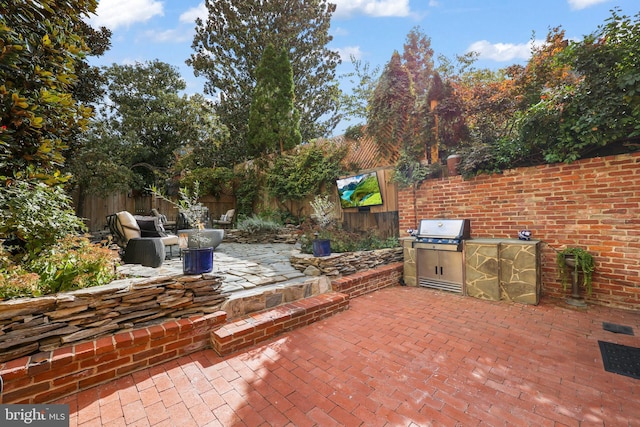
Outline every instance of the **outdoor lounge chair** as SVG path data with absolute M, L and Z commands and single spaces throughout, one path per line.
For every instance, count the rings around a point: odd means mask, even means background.
M 226 212 L 226 214 L 222 215 L 221 216 L 219 220 L 213 220 L 211 221 L 214 226 L 218 225 L 222 228 L 230 228 L 233 223 L 234 216 L 235 212 L 235 209 L 231 209 Z
M 160 267 L 167 253 L 166 248 L 169 248 L 169 259 L 173 256 L 174 247 L 178 250 L 179 241 L 178 236 L 165 233 L 157 217 L 135 217 L 126 211 L 107 216 L 107 223 L 116 243 L 124 250 L 123 261 L 127 263 L 133 263 L 153 267 Z

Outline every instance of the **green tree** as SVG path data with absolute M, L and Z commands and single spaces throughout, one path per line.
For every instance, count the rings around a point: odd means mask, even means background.
M 196 32 L 192 46 L 195 51 L 187 61 L 188 65 L 192 66 L 195 74 L 206 77 L 205 92 L 211 95 L 220 95 L 220 102 L 215 110 L 234 138 L 232 142 L 236 146 L 228 148 L 237 152 L 237 162 L 247 157 L 248 118 L 253 91 L 256 83 L 256 71 L 264 50 L 268 44 L 287 47 L 292 66 L 295 89 L 295 105 L 301 115 L 300 129 L 303 141 L 327 134 L 337 125 L 339 118 L 337 113 L 339 89 L 335 77 L 335 69 L 339 62 L 339 55 L 326 47 L 332 38 L 329 34 L 330 19 L 336 6 L 324 0 L 276 0 L 272 1 L 250 0 L 240 2 L 233 0 L 221 0 L 206 3 L 209 12 L 206 21 L 196 20 Z
M 201 168 L 214 168 L 235 163 L 237 156 L 232 150 L 226 149 L 231 139 L 228 129 L 221 122 L 219 118 L 215 113 L 215 105 L 200 94 L 195 94 L 189 98 L 196 134 L 179 158 L 175 172 L 179 174 L 183 171 L 195 170 Z
M 352 86 L 352 94 L 341 93 L 340 100 L 340 109 L 345 117 L 354 118 L 367 119 L 367 114 L 368 102 L 372 95 L 378 82 L 380 68 L 376 67 L 370 70 L 370 64 L 357 59 L 352 55 L 350 59 L 355 70 L 340 77 L 347 78 Z
M 100 120 L 106 122 L 100 126 L 103 131 L 109 131 L 111 140 L 117 140 L 122 148 L 118 152 L 127 154 L 124 158 L 134 173 L 133 189 L 144 189 L 166 178 L 170 167 L 174 165 L 178 148 L 192 146 L 201 136 L 198 126 L 199 120 L 197 109 L 187 96 L 177 94 L 187 86 L 180 76 L 176 68 L 168 64 L 156 60 L 150 62 L 127 65 L 113 65 L 105 69 L 105 74 L 108 80 L 107 91 L 110 103 L 102 108 Z
M 106 122 L 98 120 L 91 120 L 87 130 L 80 136 L 75 152 L 67 161 L 67 169 L 73 174 L 70 183 L 77 192 L 78 196 L 76 207 L 77 216 L 83 216 L 82 208 L 87 195 L 105 196 L 118 192 L 127 192 L 135 180 L 131 168 L 133 153 L 132 147 L 122 143 L 120 137 L 111 130 Z
M 262 59 L 256 71 L 256 84 L 249 114 L 248 139 L 248 145 L 254 157 L 259 157 L 264 154 L 277 153 L 281 154 L 301 143 L 301 137 L 299 127 L 300 115 L 294 104 L 294 89 L 292 68 L 286 51 L 283 47 L 278 53 L 273 45 L 269 44 L 265 49 Z
M 414 110 L 416 102 L 410 73 L 402 64 L 400 56 L 396 50 L 385 68 L 370 100 L 367 121 L 367 133 L 372 137 L 383 152 L 393 153 L 400 149 L 409 149 L 413 146 L 415 132 L 414 119 Z
M 104 86 L 106 83 L 106 79 L 98 66 L 92 66 L 87 62 L 83 60 L 76 64 L 76 73 L 78 78 L 73 87 L 74 98 L 83 103 L 90 106 L 99 102 L 104 95 L 105 91 Z M 112 31 L 103 26 L 98 29 L 93 28 L 81 20 L 78 24 L 78 30 L 85 40 L 88 49 L 87 56 L 93 56 L 98 57 L 103 55 L 111 46 L 111 40 Z
M 552 111 L 558 130 L 557 136 L 559 144 L 544 148 L 545 161 L 569 161 L 598 153 L 606 153 L 610 150 L 621 150 L 637 149 L 640 136 L 640 52 L 640 12 L 633 18 L 620 14 L 618 10 L 613 10 L 611 16 L 594 32 L 579 42 L 569 42 L 569 46 L 560 55 L 563 60 L 558 68 L 562 69 L 562 64 L 569 66 L 573 73 L 563 79 L 564 85 L 557 85 L 542 93 L 544 100 Z M 573 83 L 575 75 L 579 76 L 577 83 Z
M 0 176 L 10 176 L 30 168 L 50 180 L 59 181 L 55 173 L 64 163 L 64 151 L 79 129 L 85 126 L 92 111 L 73 98 L 74 85 L 77 81 L 76 68 L 88 50 L 79 28 L 83 18 L 94 12 L 97 4 L 95 0 L 32 1 L 24 0 L 4 1 L 0 2 L 0 42 L 2 46 L 0 57 L 0 104 L 2 108 L 0 124 Z

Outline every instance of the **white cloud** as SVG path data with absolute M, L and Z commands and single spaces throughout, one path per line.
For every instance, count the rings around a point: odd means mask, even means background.
M 479 59 L 488 59 L 498 61 L 500 62 L 511 61 L 515 59 L 528 59 L 531 55 L 532 46 L 541 44 L 544 42 L 540 40 L 520 44 L 504 43 L 495 43 L 493 44 L 486 40 L 481 40 L 471 44 L 467 50 L 467 52 L 477 52 L 479 55 Z
M 208 10 L 204 2 L 202 2 L 196 7 L 191 8 L 186 11 L 180 15 L 179 20 L 182 23 L 186 23 L 193 24 L 197 18 L 201 18 L 204 22 L 208 16 Z
M 90 20 L 92 25 L 99 26 L 104 26 L 112 30 L 122 26 L 128 26 L 137 22 L 144 22 L 157 15 L 164 15 L 162 2 L 154 0 L 100 0 L 96 11 L 96 15 Z
M 611 0 L 568 0 L 569 6 L 570 4 L 571 9 L 575 10 L 579 10 L 587 8 L 593 6 L 597 4 L 604 3 L 609 1 Z
M 336 48 L 335 50 L 339 53 L 340 57 L 343 62 L 350 62 L 352 55 L 356 59 L 362 59 L 362 52 L 359 46 L 347 46 L 342 48 Z
M 192 33 L 188 31 L 173 29 L 162 31 L 147 31 L 144 33 L 146 37 L 154 42 L 159 43 L 179 43 L 191 40 L 192 36 Z
M 331 31 L 334 36 L 348 36 L 350 31 L 345 28 L 341 27 L 338 27 Z
M 357 13 L 375 17 L 389 17 L 393 16 L 400 17 L 404 17 L 410 14 L 409 0 L 333 0 L 332 2 L 336 4 L 336 8 L 335 17 L 347 17 Z

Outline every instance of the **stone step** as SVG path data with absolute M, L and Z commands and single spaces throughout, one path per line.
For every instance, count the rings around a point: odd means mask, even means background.
M 285 332 L 310 324 L 338 313 L 349 308 L 349 296 L 338 292 L 329 292 L 280 305 L 274 308 L 253 313 L 226 324 L 211 333 L 211 346 L 219 355 L 224 356 L 267 340 Z

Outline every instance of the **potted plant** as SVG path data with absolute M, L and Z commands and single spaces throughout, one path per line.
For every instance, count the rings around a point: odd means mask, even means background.
M 569 278 L 571 278 L 572 284 L 572 291 L 571 300 L 567 300 L 568 303 L 573 303 L 573 305 L 584 305 L 579 303 L 582 299 L 579 293 L 579 283 L 580 275 L 582 278 L 582 285 L 586 290 L 589 296 L 592 291 L 592 275 L 595 268 L 595 262 L 593 256 L 587 251 L 581 248 L 575 247 L 568 247 L 557 252 L 556 260 L 563 287 L 566 290 Z
M 153 195 L 166 201 L 177 207 L 180 213 L 184 215 L 188 223 L 193 229 L 194 233 L 187 233 L 183 236 L 179 234 L 181 250 L 183 257 L 183 273 L 188 275 L 207 273 L 213 271 L 213 254 L 214 248 L 212 244 L 211 239 L 203 235 L 204 224 L 203 220 L 205 211 L 205 207 L 198 201 L 199 197 L 199 182 L 195 180 L 192 192 L 186 186 L 179 189 L 180 200 L 176 201 L 170 199 L 160 192 L 155 186 L 150 188 Z
M 320 238 L 326 236 L 325 232 L 334 226 L 338 217 L 335 203 L 330 200 L 328 195 L 319 196 L 318 194 L 310 204 L 313 210 L 313 214 L 311 216 L 316 222 L 320 230 L 314 233 L 315 238 L 312 242 L 312 249 L 314 256 L 318 257 L 323 256 L 327 256 L 331 254 L 330 239 L 326 238 Z

